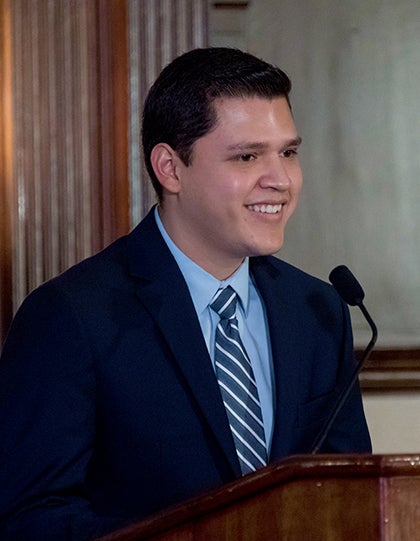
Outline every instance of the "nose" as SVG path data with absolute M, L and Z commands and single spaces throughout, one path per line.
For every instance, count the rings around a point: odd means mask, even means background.
M 292 182 L 292 177 L 290 164 L 285 163 L 284 158 L 280 157 L 277 157 L 268 163 L 266 168 L 260 178 L 260 186 L 264 188 L 270 188 L 281 191 L 289 189 Z

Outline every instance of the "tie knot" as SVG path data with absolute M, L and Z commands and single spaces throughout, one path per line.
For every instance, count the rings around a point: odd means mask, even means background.
M 231 286 L 227 286 L 227 287 L 223 289 L 219 289 L 215 295 L 210 305 L 213 310 L 218 313 L 221 319 L 229 319 L 234 317 L 236 308 L 237 299 L 237 295 Z

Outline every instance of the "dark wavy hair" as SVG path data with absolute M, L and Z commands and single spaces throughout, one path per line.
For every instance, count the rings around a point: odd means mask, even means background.
M 150 159 L 152 149 L 159 143 L 168 143 L 187 167 L 191 162 L 193 145 L 195 141 L 209 132 L 214 128 L 217 120 L 213 104 L 214 99 L 225 97 L 260 97 L 269 99 L 284 96 L 290 105 L 289 98 L 291 83 L 287 75 L 280 69 L 248 53 L 236 49 L 221 47 L 194 49 L 178 57 L 165 67 L 151 88 L 145 102 L 143 114 L 142 139 L 145 164 L 158 198 L 162 200 L 162 187 L 153 170 Z

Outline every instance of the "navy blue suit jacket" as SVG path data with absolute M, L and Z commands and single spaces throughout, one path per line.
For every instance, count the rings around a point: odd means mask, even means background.
M 34 291 L 20 307 L 6 342 L 0 364 L 0 484 L 1 540 L 38 541 L 85 540 L 234 479 L 241 473 L 215 376 L 186 283 L 157 228 L 151 212 L 132 233 Z M 270 461 L 274 461 L 291 454 L 308 452 L 343 383 L 349 379 L 354 366 L 349 312 L 332 287 L 273 257 L 251 258 L 250 269 L 263 298 L 268 318 L 275 377 L 275 422 Z M 326 439 L 322 452 L 370 452 L 370 442 L 357 385 Z

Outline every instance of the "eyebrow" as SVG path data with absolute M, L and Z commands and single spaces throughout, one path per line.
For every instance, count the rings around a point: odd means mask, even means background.
M 263 150 L 268 148 L 269 144 L 265 142 L 251 142 L 244 141 L 242 142 L 236 143 L 227 147 L 227 150 L 232 151 L 257 150 Z M 282 146 L 285 148 L 292 146 L 299 146 L 302 142 L 302 138 L 299 136 L 295 138 L 285 142 Z

